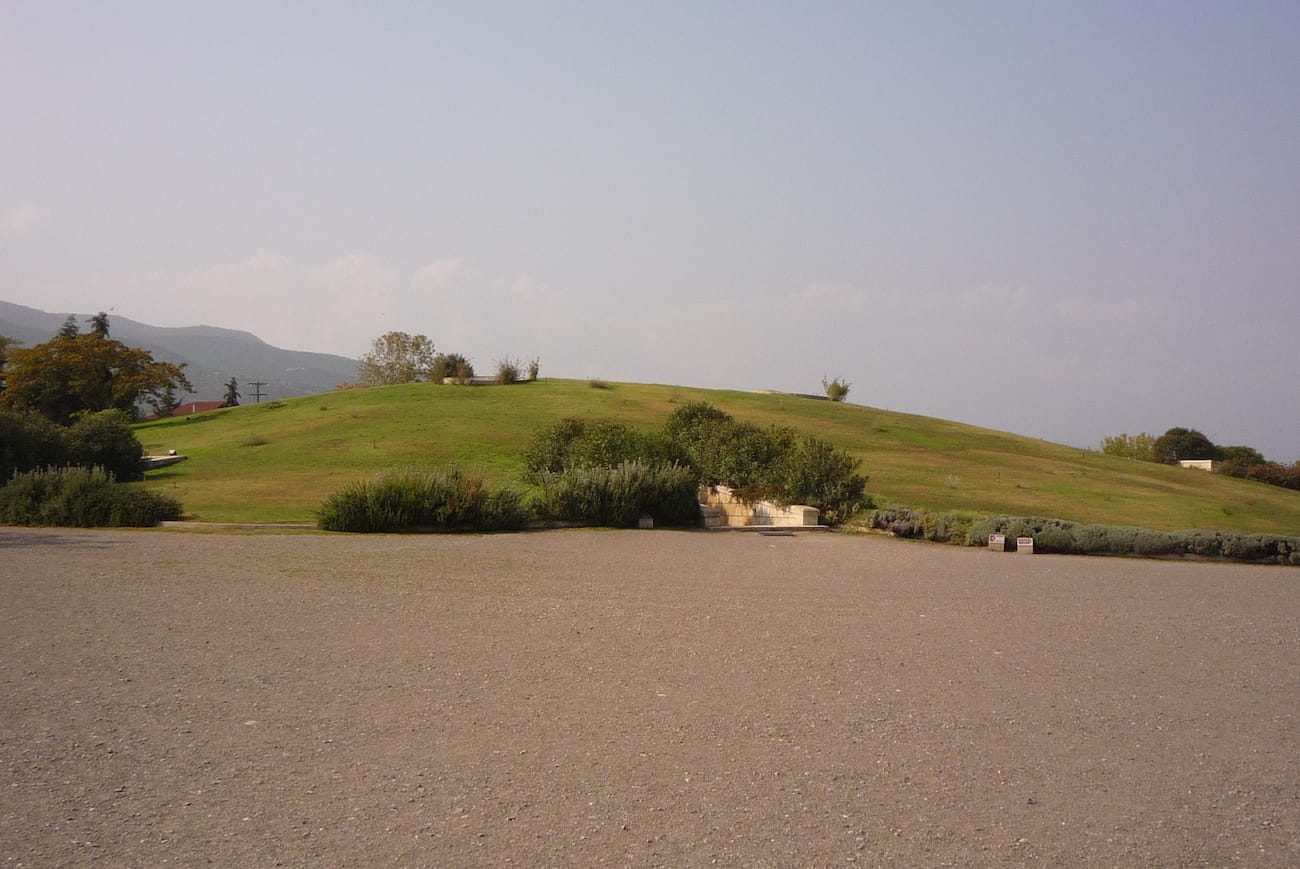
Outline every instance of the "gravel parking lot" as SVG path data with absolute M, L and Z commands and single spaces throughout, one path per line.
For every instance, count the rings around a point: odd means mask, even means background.
M 577 530 L 493 536 L 380 536 L 0 529 L 0 866 L 349 866 L 844 866 L 1300 866 L 1300 571 L 1294 568 L 993 553 L 852 535 Z

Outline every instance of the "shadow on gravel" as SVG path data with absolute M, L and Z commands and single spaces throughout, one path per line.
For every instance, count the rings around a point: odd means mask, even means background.
M 0 528 L 0 548 L 28 548 L 58 546 L 72 546 L 85 549 L 107 549 L 112 547 L 112 543 L 89 535 L 83 536 L 42 529 L 34 529 L 23 531 L 16 531 Z

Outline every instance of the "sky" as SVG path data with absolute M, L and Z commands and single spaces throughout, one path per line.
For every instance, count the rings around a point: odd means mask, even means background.
M 1300 461 L 1300 96 L 1300 5 L 1291 0 L 1068 2 L 631 2 L 79 2 L 0 0 L 0 299 L 60 313 L 105 311 L 159 326 L 209 325 L 248 330 L 278 347 L 360 356 L 387 330 L 417 333 L 491 371 L 499 358 L 539 359 L 544 376 L 818 393 L 826 376 L 850 382 L 848 401 L 1096 448 L 1105 435 L 1195 427 L 1220 444 L 1253 446 L 1275 461 Z

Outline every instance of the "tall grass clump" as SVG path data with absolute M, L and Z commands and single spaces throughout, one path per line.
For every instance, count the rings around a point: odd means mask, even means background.
M 699 514 L 698 489 L 694 473 L 688 468 L 673 464 L 652 466 L 636 462 L 625 462 L 613 467 L 574 467 L 556 472 L 546 471 L 541 476 L 541 512 L 546 518 L 601 526 L 634 527 L 642 514 L 649 514 L 657 525 L 680 526 L 695 524 Z
M 506 385 L 518 383 L 522 380 L 521 364 L 517 359 L 507 356 L 496 361 L 496 373 L 493 381 L 498 385 Z
M 517 530 L 526 526 L 531 516 L 522 494 L 510 487 L 490 488 L 481 475 L 452 467 L 434 472 L 424 472 L 411 469 L 398 469 L 384 473 L 374 480 L 352 484 L 328 498 L 318 511 L 317 524 L 323 530 L 370 533 L 418 530 L 496 531 Z
M 165 495 L 116 482 L 113 475 L 98 467 L 87 468 L 73 467 L 30 471 L 16 475 L 0 491 L 0 523 L 13 525 L 83 527 L 152 527 L 162 521 L 180 519 L 182 509 L 179 502 Z

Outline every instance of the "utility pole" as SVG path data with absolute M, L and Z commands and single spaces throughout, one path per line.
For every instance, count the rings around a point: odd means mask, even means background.
M 255 403 L 260 403 L 261 398 L 263 397 L 262 388 L 267 385 L 267 382 L 257 382 L 255 381 L 250 383 L 254 390 L 253 396 L 255 399 Z

